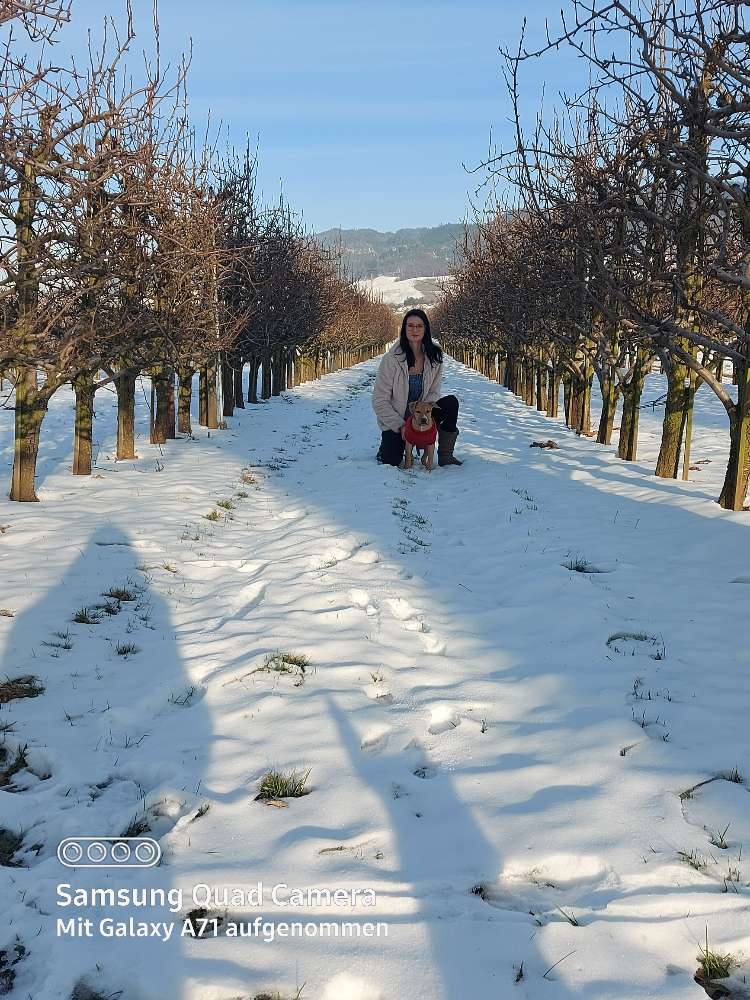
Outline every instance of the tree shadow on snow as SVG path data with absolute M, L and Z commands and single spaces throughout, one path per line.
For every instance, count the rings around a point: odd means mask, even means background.
M 211 720 L 200 691 L 191 685 L 174 636 L 167 605 L 149 585 L 149 577 L 138 571 L 139 543 L 113 525 L 96 531 L 58 579 L 52 579 L 38 601 L 10 622 L 0 667 L 0 678 L 32 675 L 44 689 L 37 697 L 12 700 L 0 708 L 6 764 L 17 760 L 17 770 L 0 790 L 0 825 L 22 839 L 8 867 L 0 867 L 4 918 L 0 950 L 19 939 L 28 955 L 14 967 L 19 994 L 41 1000 L 67 1000 L 80 977 L 96 992 L 141 1000 L 180 996 L 195 959 L 189 955 L 190 943 L 180 939 L 181 919 L 190 906 L 169 905 L 116 907 L 59 905 L 58 884 L 77 889 L 171 890 L 192 885 L 193 868 L 185 846 L 201 820 L 194 817 L 202 801 L 201 786 L 212 737 Z M 146 835 L 159 840 L 163 857 L 156 867 L 105 868 L 66 867 L 57 859 L 57 845 L 66 837 L 114 837 Z M 102 937 L 98 932 L 102 916 L 122 920 L 176 922 L 171 939 Z M 93 936 L 58 934 L 57 919 L 93 920 Z M 70 621 L 80 610 L 92 623 Z M 232 963 L 221 963 L 225 973 L 237 972 Z

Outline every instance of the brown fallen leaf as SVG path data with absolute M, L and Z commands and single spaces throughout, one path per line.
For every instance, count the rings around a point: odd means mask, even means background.
M 278 808 L 287 808 L 289 804 L 279 799 L 265 799 L 263 801 L 266 806 L 272 806 Z

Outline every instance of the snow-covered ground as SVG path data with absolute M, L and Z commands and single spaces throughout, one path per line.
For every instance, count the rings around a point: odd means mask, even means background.
M 474 1000 L 482 998 L 625 1000 L 706 997 L 692 978 L 702 942 L 737 957 L 737 997 L 750 964 L 750 794 L 748 746 L 750 678 L 747 625 L 749 514 L 722 512 L 717 503 L 727 431 L 708 391 L 700 391 L 694 459 L 712 459 L 686 484 L 652 477 L 660 414 L 643 411 L 641 463 L 624 464 L 608 449 L 574 436 L 476 373 L 449 361 L 443 383 L 461 399 L 460 468 L 401 471 L 375 464 L 376 429 L 368 398 L 377 362 L 370 362 L 237 414 L 226 430 L 153 447 L 140 437 L 136 463 L 113 462 L 113 394 L 97 396 L 97 467 L 89 479 L 70 476 L 71 398 L 59 393 L 43 430 L 39 505 L 0 503 L 1 607 L 14 617 L 0 617 L 0 678 L 34 675 L 45 693 L 0 707 L 6 766 L 24 746 L 26 762 L 0 790 L 0 828 L 23 836 L 13 867 L 0 868 L 0 951 L 15 974 L 11 997 L 66 1000 L 81 977 L 100 994 L 130 1000 L 225 1000 L 279 993 L 309 1000 Z M 62 867 L 54 853 L 63 836 L 118 836 L 144 817 L 164 854 L 158 867 L 117 871 Z M 225 917 L 216 935 L 197 940 L 179 935 L 197 884 L 258 891 L 265 893 L 207 907 Z M 60 887 L 173 890 L 174 907 L 74 908 Z M 275 808 L 255 800 L 258 780 L 271 768 L 309 770 L 308 794 Z M 135 601 L 113 601 L 98 625 L 73 624 L 72 616 L 114 586 L 130 590 Z M 342 890 L 338 905 L 283 906 L 291 887 Z M 275 650 L 308 656 L 305 675 L 256 671 Z M 108 938 L 106 920 L 155 922 L 144 938 Z M 91 918 L 92 937 L 57 936 L 57 919 Z M 11 412 L 0 411 L 3 480 L 9 473 Z M 227 930 L 260 916 L 260 937 L 228 937 Z M 373 936 L 324 936 L 324 926 L 346 922 Z M 561 445 L 555 452 L 529 448 L 531 440 L 552 437 Z M 306 936 L 281 936 L 283 922 L 302 924 Z M 661 377 L 650 377 L 646 400 L 661 394 Z
M 386 304 L 396 306 L 402 306 L 409 300 L 433 303 L 437 297 L 438 290 L 442 284 L 451 280 L 449 276 L 435 277 L 399 278 L 395 276 L 378 276 L 371 279 L 361 279 L 357 283 L 360 289 L 372 292 L 377 296 L 382 297 L 382 301 Z

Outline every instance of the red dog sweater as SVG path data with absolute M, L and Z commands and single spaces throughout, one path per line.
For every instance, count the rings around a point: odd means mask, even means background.
M 437 428 L 434 420 L 431 428 L 426 431 L 419 431 L 412 425 L 412 417 L 410 416 L 406 421 L 403 431 L 403 436 L 406 442 L 411 444 L 419 448 L 425 448 L 435 443 L 437 438 Z

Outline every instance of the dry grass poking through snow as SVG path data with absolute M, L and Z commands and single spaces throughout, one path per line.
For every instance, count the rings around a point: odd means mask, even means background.
M 24 675 L 19 677 L 0 682 L 0 705 L 8 704 L 12 700 L 37 697 L 44 692 L 44 687 L 33 675 Z
M 255 797 L 256 800 L 273 800 L 298 797 L 308 794 L 310 790 L 305 787 L 310 773 L 310 768 L 306 771 L 291 770 L 286 772 L 273 770 L 266 773 L 260 780 L 258 793 Z

